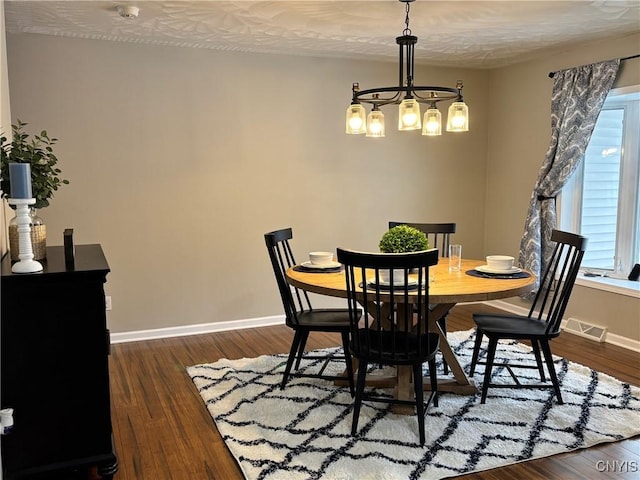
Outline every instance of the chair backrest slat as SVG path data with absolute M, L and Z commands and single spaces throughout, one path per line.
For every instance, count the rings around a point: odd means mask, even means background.
M 552 254 L 540 282 L 539 288 L 535 296 L 528 317 L 541 319 L 547 323 L 546 332 L 551 333 L 559 331 L 560 325 L 571 295 L 587 245 L 587 238 L 573 233 L 554 230 L 550 238 L 555 244 Z
M 448 253 L 450 241 L 450 236 L 456 232 L 456 223 L 419 223 L 403 222 L 389 221 L 389 229 L 399 225 L 406 225 L 418 229 L 427 235 L 431 248 L 438 248 L 440 257 L 448 257 Z

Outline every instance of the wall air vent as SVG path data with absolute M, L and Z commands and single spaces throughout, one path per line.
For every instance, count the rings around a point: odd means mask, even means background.
M 564 326 L 564 330 L 599 342 L 604 342 L 608 328 L 600 326 L 590 324 L 574 318 L 569 318 Z

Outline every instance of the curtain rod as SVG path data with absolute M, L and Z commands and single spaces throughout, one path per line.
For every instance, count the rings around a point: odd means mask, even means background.
M 620 58 L 619 60 L 622 61 L 633 59 L 640 57 L 640 54 L 636 54 L 629 56 Z M 548 74 L 549 78 L 553 78 L 556 72 L 551 72 Z

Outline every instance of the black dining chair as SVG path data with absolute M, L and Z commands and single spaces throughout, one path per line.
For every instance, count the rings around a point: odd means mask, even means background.
M 527 316 L 504 314 L 495 314 L 477 313 L 473 315 L 477 330 L 470 370 L 472 376 L 477 364 L 484 364 L 485 368 L 482 389 L 481 403 L 485 403 L 489 388 L 531 388 L 554 389 L 558 404 L 563 404 L 560 388 L 551 353 L 550 341 L 560 335 L 560 325 L 574 285 L 587 244 L 587 238 L 576 234 L 554 230 L 550 238 L 555 244 L 551 259 L 542 277 L 529 312 Z M 530 341 L 536 362 L 535 366 L 515 363 L 509 364 L 495 361 L 499 340 L 526 340 Z M 542 383 L 521 383 L 513 370 L 514 368 L 537 369 Z M 491 383 L 493 369 L 497 366 L 504 366 L 515 383 L 501 384 Z M 478 361 L 482 347 L 482 342 L 484 335 L 489 339 L 485 362 Z M 552 384 L 546 381 L 540 350 L 543 354 Z
M 357 252 L 338 248 L 337 253 L 338 261 L 344 264 L 351 325 L 350 353 L 358 360 L 358 367 L 352 424 L 352 435 L 356 435 L 362 400 L 415 406 L 418 419 L 420 444 L 425 445 L 425 413 L 431 401 L 437 407 L 438 396 L 435 358 L 439 344 L 439 334 L 428 331 L 429 310 L 428 306 L 429 276 L 429 266 L 437 264 L 439 253 L 435 250 L 398 254 Z M 365 392 L 365 382 L 369 366 L 412 366 L 414 401 L 379 395 L 374 391 Z M 423 388 L 423 363 L 428 363 L 431 392 L 425 404 Z M 391 269 L 402 272 L 401 279 L 392 275 L 386 282 L 381 279 L 382 273 Z
M 450 236 L 456 232 L 456 223 L 417 223 L 389 221 L 389 229 L 399 225 L 406 225 L 417 229 L 426 234 L 431 248 L 438 248 L 440 257 L 448 257 L 450 241 Z M 447 330 L 447 313 L 438 320 L 438 324 L 446 336 Z M 446 361 L 442 358 L 444 374 L 448 374 L 449 369 Z
M 284 388 L 290 376 L 318 378 L 329 380 L 345 380 L 343 375 L 329 375 L 324 373 L 329 362 L 344 357 L 351 396 L 354 396 L 354 383 L 352 362 L 349 350 L 350 315 L 347 308 L 313 309 L 307 292 L 288 284 L 285 275 L 286 270 L 296 265 L 290 242 L 293 236 L 291 227 L 264 234 L 265 241 L 284 308 L 286 324 L 295 332 L 280 388 Z M 344 356 L 327 356 L 305 353 L 305 348 L 309 333 L 314 332 L 332 332 L 341 334 Z M 315 373 L 311 373 L 298 371 L 303 358 L 307 360 L 324 360 L 320 369 Z M 295 372 L 291 372 L 295 361 Z

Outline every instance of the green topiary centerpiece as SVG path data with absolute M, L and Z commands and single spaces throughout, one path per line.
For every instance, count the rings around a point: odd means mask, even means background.
M 406 225 L 399 225 L 390 229 L 383 234 L 379 243 L 379 248 L 382 253 L 404 253 L 420 251 L 429 249 L 429 242 L 425 233 L 413 227 Z M 401 270 L 393 270 L 393 276 L 395 284 L 401 284 L 404 280 L 404 272 Z M 390 270 L 382 270 L 380 273 L 380 279 L 384 282 L 389 282 L 392 274 Z
M 425 233 L 415 228 L 405 225 L 399 225 L 390 229 L 384 233 L 380 241 L 379 246 L 380 251 L 384 253 L 405 253 L 425 250 L 429 249 L 429 241 Z

